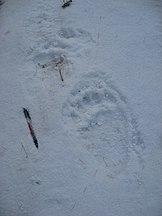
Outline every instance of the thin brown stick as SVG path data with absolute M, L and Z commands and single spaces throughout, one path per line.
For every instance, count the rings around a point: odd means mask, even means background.
M 61 68 L 59 68 L 59 72 L 61 79 L 61 81 L 64 81 L 62 74 Z

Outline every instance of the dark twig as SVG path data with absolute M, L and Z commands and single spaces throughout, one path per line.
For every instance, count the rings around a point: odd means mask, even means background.
M 66 1 L 68 0 L 64 1 L 66 0 L 62 1 L 65 3 L 62 5 L 62 8 L 66 8 L 66 7 L 70 6 L 70 5 L 72 1 L 73 0 L 70 0 Z
M 30 133 L 33 139 L 34 145 L 35 143 L 36 148 L 38 148 L 38 143 L 34 130 L 32 125 L 32 121 L 28 110 L 25 108 L 23 108 L 23 112 L 27 122 Z
M 61 81 L 64 81 L 62 74 L 61 68 L 59 68 L 59 72 L 61 79 Z

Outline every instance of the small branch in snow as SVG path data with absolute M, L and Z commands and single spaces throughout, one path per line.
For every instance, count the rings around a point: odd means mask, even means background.
M 30 133 L 33 139 L 34 145 L 35 143 L 36 148 L 38 148 L 38 142 L 33 128 L 32 124 L 32 120 L 30 116 L 29 111 L 25 108 L 23 108 L 23 112 L 27 122 Z
M 57 62 L 55 62 L 55 69 L 58 70 L 61 78 L 62 83 L 64 81 L 62 73 L 62 70 L 64 62 L 64 59 L 61 55 Z
M 61 79 L 62 83 L 64 80 L 62 74 L 61 68 L 59 68 L 59 72 Z
M 59 67 L 63 65 L 64 61 L 64 59 L 61 55 L 58 60 L 55 64 L 55 67 Z
M 64 4 L 63 3 L 62 8 L 66 8 L 66 7 L 70 6 L 70 5 L 72 1 L 73 0 L 63 0 Z

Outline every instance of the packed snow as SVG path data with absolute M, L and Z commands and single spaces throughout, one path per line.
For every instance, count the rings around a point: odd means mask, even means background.
M 58 0 L 20 0 L 5 0 L 0 2 L 0 117 L 1 121 L 0 130 L 0 161 L 1 165 L 0 184 L 0 216 L 146 216 L 162 216 L 162 113 L 161 109 L 162 103 L 162 60 L 162 0 L 138 0 L 134 1 L 122 0 L 104 0 L 70 1 L 67 7 L 62 7 L 66 1 Z M 38 142 L 38 146 L 34 144 L 33 133 Z M 24 117 L 23 108 L 29 112 Z

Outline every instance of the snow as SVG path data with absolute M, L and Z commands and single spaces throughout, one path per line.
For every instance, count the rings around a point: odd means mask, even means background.
M 0 216 L 31 216 L 35 215 L 44 216 L 74 216 L 138 216 L 162 216 L 161 204 L 162 196 L 161 172 L 162 166 L 161 149 L 162 137 L 161 133 L 162 123 L 162 114 L 161 110 L 162 100 L 162 77 L 161 73 L 162 65 L 161 59 L 162 49 L 161 31 L 162 23 L 162 2 L 158 0 L 115 1 L 111 0 L 93 1 L 73 1 L 68 8 L 62 8 L 63 1 L 49 0 L 45 1 L 41 0 L 16 0 L 12 1 L 6 0 L 0 6 L 0 113 L 1 124 L 0 129 L 0 161 L 1 165 L 0 186 Z M 23 112 L 23 107 L 29 110 L 32 120 L 33 127 L 38 140 L 39 149 L 36 149 L 29 131 Z

